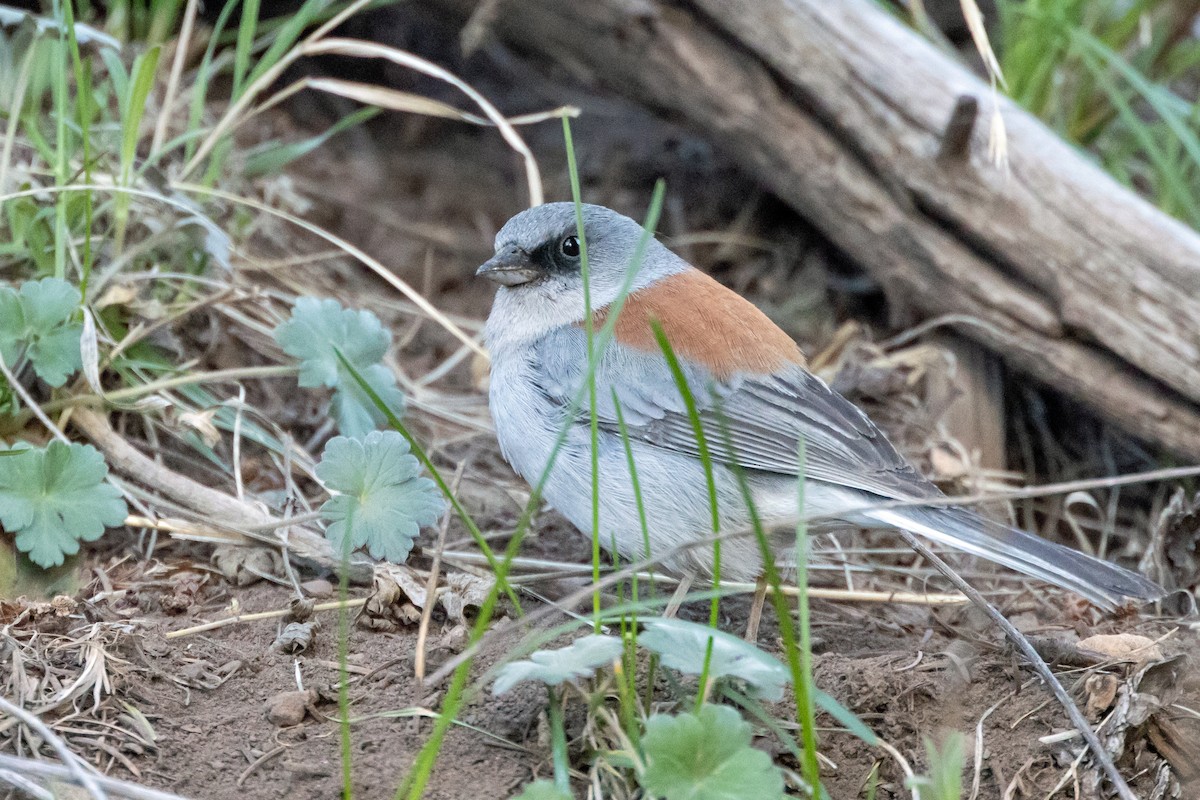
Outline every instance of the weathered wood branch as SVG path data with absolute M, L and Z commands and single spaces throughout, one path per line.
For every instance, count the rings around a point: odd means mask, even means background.
M 998 104 L 1008 130 L 1009 173 L 992 167 L 986 160 L 987 125 L 963 125 L 972 100 L 986 116 L 994 106 L 988 85 L 866 0 L 592 0 L 578 4 L 553 0 L 518 0 L 503 3 L 493 27 L 512 47 L 552 58 L 642 102 L 685 119 L 705 132 L 880 280 L 893 301 L 928 315 L 955 314 L 974 319 L 959 330 L 1001 354 L 1010 365 L 1067 393 L 1137 435 L 1192 458 L 1200 458 L 1200 235 L 1123 188 L 1027 113 L 1001 97 Z M 432 0 L 464 16 L 476 0 Z
M 150 487 L 168 499 L 191 511 L 209 526 L 231 533 L 239 544 L 270 543 L 284 548 L 294 557 L 306 560 L 336 573 L 347 567 L 350 582 L 368 585 L 373 577 L 372 565 L 356 558 L 345 565 L 324 536 L 309 528 L 299 525 L 290 526 L 266 511 L 166 468 L 142 453 L 114 431 L 106 414 L 81 406 L 72 410 L 73 424 L 103 453 L 113 470 L 142 485 Z

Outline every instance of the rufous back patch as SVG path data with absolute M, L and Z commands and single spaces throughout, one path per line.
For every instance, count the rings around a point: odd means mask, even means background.
M 650 321 L 657 320 L 677 356 L 706 366 L 719 380 L 727 379 L 738 373 L 769 374 L 789 365 L 805 366 L 805 358 L 798 345 L 753 304 L 698 270 L 690 269 L 685 272 L 669 276 L 628 296 L 620 312 L 614 331 L 615 339 L 623 345 L 649 352 L 661 352 Z M 601 309 L 593 313 L 594 326 L 598 329 L 606 322 L 608 310 Z

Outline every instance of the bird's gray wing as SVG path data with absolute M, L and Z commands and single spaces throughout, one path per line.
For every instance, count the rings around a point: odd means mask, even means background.
M 907 464 L 865 414 L 799 366 L 771 376 L 742 375 L 720 382 L 696 363 L 683 363 L 685 377 L 696 404 L 710 454 L 715 461 L 757 471 L 813 479 L 885 498 L 921 500 L 940 496 L 940 492 Z M 1077 592 L 1105 608 L 1114 608 L 1125 597 L 1152 599 L 1163 596 L 1161 588 L 1137 574 L 982 517 L 968 509 L 907 507 L 864 510 L 856 521 L 903 529 L 988 559 Z M 596 415 L 603 429 L 618 433 L 617 408 L 621 409 L 630 438 L 668 451 L 700 456 L 697 436 L 678 387 L 662 357 L 616 345 L 607 349 L 596 370 Z M 588 411 L 571 411 L 573 400 L 586 375 L 587 361 L 582 332 L 567 331 L 535 348 L 533 371 L 544 395 L 563 410 L 563 423 L 583 427 Z M 797 454 L 802 440 L 806 451 L 802 465 Z
M 798 366 L 771 376 L 740 375 L 720 382 L 699 364 L 686 362 L 682 365 L 712 460 L 752 470 L 814 479 L 895 499 L 915 499 L 937 496 L 939 491 L 908 465 L 882 433 L 863 412 L 810 373 Z M 596 370 L 597 417 L 603 429 L 618 433 L 618 402 L 631 439 L 699 458 L 700 450 L 695 428 L 674 377 L 662 356 L 614 344 L 608 347 Z M 587 373 L 586 347 L 582 331 L 568 329 L 546 338 L 535 350 L 538 362 L 534 372 L 545 396 L 567 409 Z M 577 418 L 588 417 L 586 397 Z M 801 440 L 804 444 L 804 464 L 799 459 Z

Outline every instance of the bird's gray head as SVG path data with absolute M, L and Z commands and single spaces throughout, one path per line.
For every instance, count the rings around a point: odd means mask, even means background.
M 501 285 L 489 321 L 490 331 L 502 316 L 504 323 L 521 327 L 538 326 L 545 330 L 581 321 L 585 315 L 582 273 L 582 246 L 573 202 L 548 203 L 517 214 L 504 225 L 495 238 L 495 255 L 478 269 L 477 274 Z M 637 269 L 629 290 L 636 291 L 665 276 L 688 269 L 688 265 L 651 237 L 638 264 L 632 263 L 644 229 L 638 222 L 602 206 L 586 204 L 582 205 L 583 233 L 588 259 L 591 308 L 602 309 L 617 299 L 630 269 Z

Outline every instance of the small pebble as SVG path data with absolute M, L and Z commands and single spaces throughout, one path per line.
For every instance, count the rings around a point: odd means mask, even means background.
M 308 691 L 292 691 L 278 693 L 267 700 L 265 706 L 265 715 L 268 721 L 279 727 L 290 727 L 300 724 L 305 718 L 308 706 L 315 701 L 315 694 L 309 689 Z
M 322 579 L 315 579 L 301 583 L 300 588 L 307 596 L 322 599 L 328 598 L 332 596 L 334 591 L 334 587 L 329 581 Z

